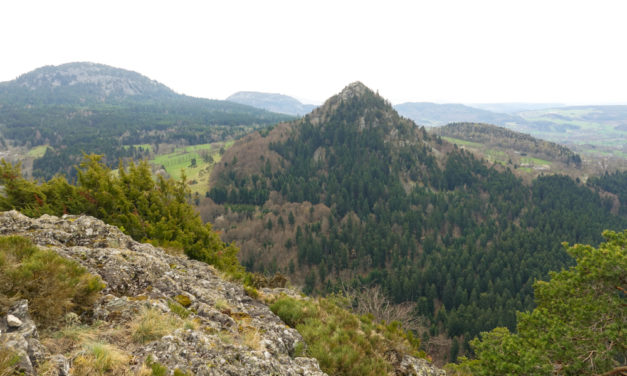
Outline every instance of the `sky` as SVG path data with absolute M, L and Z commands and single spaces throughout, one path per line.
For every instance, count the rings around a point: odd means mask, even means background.
M 545 102 L 571 104 L 627 104 L 627 1 L 579 0 L 418 1 L 234 0 L 206 1 L 117 0 L 0 1 L 0 83 L 42 66 L 78 61 L 88 61 L 136 71 L 168 86 L 179 93 L 206 98 L 223 99 L 237 91 L 260 91 L 290 95 L 309 103 L 320 103 L 354 81 L 361 81 L 393 103 L 425 101 L 443 103 Z

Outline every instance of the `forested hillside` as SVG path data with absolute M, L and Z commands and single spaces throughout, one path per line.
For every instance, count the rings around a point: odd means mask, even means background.
M 532 285 L 536 279 L 546 278 L 549 270 L 559 270 L 573 262 L 560 245 L 562 241 L 598 244 L 603 229 L 619 230 L 627 227 L 626 216 L 612 214 L 613 199 L 563 176 L 541 176 L 527 186 L 507 168 L 483 161 L 400 117 L 386 101 L 361 84 L 355 83 L 300 120 L 243 139 L 225 153 L 223 160 L 213 171 L 209 195 L 218 206 L 204 206 L 205 218 L 215 220 L 225 240 L 239 242 L 244 264 L 253 270 L 271 272 L 282 271 L 303 284 L 305 291 L 325 293 L 352 286 L 357 289 L 378 284 L 395 303 L 410 302 L 415 304 L 414 315 L 424 317 L 419 331 L 430 351 L 441 351 L 440 358 L 455 359 L 459 353 L 467 351 L 466 343 L 480 332 L 499 326 L 515 328 L 515 312 L 533 308 Z
M 54 67 L 44 67 L 24 75 L 13 81 L 0 83 L 0 142 L 6 147 L 16 147 L 28 150 L 39 145 L 45 149 L 33 163 L 32 176 L 47 179 L 59 172 L 73 178 L 76 172 L 73 166 L 81 161 L 83 152 L 104 154 L 110 164 L 116 164 L 119 158 L 144 158 L 148 156 L 147 148 L 165 143 L 184 145 L 203 144 L 232 138 L 260 126 L 276 123 L 289 117 L 230 102 L 195 98 L 177 94 L 168 88 L 137 73 L 92 63 L 72 63 Z

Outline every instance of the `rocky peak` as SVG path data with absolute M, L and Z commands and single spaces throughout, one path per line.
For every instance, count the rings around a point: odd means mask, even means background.
M 374 92 L 362 83 L 359 80 L 350 84 L 343 89 L 338 95 L 338 96 L 344 100 L 347 100 L 355 97 L 359 97 L 365 95 L 363 94 L 369 93 L 374 94 Z

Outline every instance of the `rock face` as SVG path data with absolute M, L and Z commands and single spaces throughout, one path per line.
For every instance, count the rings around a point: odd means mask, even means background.
M 120 347 L 130 354 L 129 367 L 137 372 L 149 359 L 168 368 L 170 372 L 176 369 L 196 375 L 324 375 L 315 359 L 292 356 L 296 345 L 303 342 L 301 335 L 295 330 L 288 327 L 262 303 L 249 297 L 241 286 L 224 280 L 213 267 L 203 263 L 167 254 L 161 249 L 134 241 L 119 230 L 91 217 L 83 216 L 65 216 L 61 218 L 45 215 L 35 220 L 12 211 L 0 214 L 0 234 L 25 236 L 39 246 L 54 250 L 62 256 L 79 262 L 93 274 L 99 275 L 106 284 L 103 296 L 96 304 L 93 311 L 80 317 L 67 317 L 66 321 L 79 321 L 84 324 L 99 322 L 102 329 L 128 327 L 146 310 L 166 314 L 173 310 L 172 301 L 179 301 L 186 305 L 187 323 L 156 339 L 141 342 L 121 339 Z M 1 325 L 3 340 L 8 339 L 25 363 L 22 368 L 26 374 L 34 374 L 33 364 L 42 360 L 42 353 L 35 326 L 28 316 L 27 301 L 23 301 L 9 313 L 13 318 L 3 317 Z M 57 370 L 56 374 L 68 374 L 68 362 L 62 354 L 46 353 L 45 357 Z

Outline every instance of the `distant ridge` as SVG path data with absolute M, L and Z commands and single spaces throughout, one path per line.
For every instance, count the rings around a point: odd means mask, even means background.
M 292 97 L 286 95 L 274 93 L 268 93 L 249 91 L 240 91 L 226 98 L 225 100 L 243 104 L 273 112 L 297 116 L 302 116 L 312 111 L 316 106 L 309 104 L 304 104 Z
M 545 109 L 563 107 L 567 105 L 559 103 L 538 103 L 516 102 L 512 102 L 510 103 L 479 103 L 465 104 L 468 106 L 479 109 L 500 113 L 505 113 L 514 114 L 518 112 L 524 111 L 541 110 Z
M 400 104 L 394 106 L 395 110 L 401 115 L 411 119 L 421 125 L 429 126 L 433 127 L 455 122 L 472 122 L 496 124 L 503 126 L 513 123 L 524 123 L 524 120 L 518 116 L 494 112 L 471 107 L 461 104 L 440 104 L 425 102 L 409 102 Z

